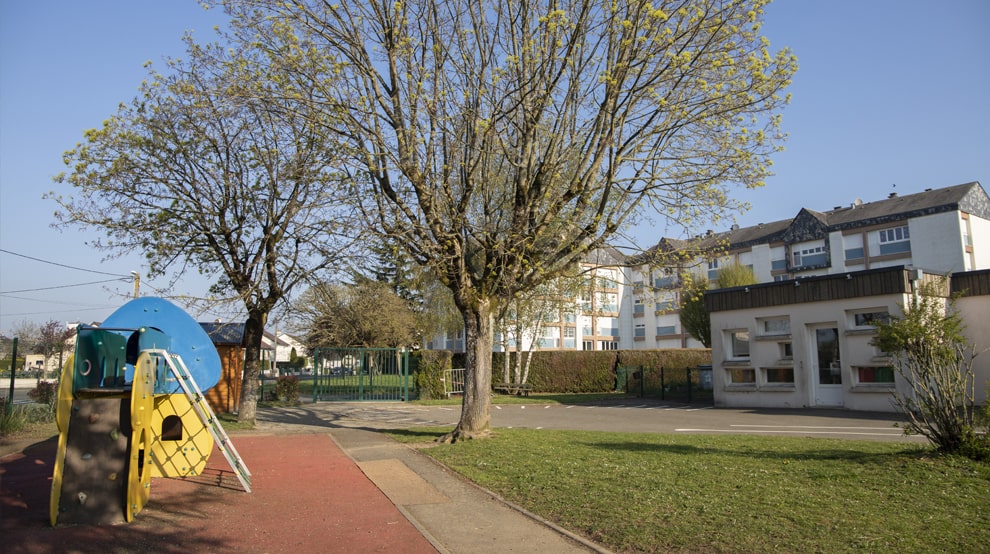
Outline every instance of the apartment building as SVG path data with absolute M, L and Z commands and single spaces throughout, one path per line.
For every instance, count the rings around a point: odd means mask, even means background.
M 631 318 L 636 322 L 632 340 L 620 344 L 620 348 L 648 349 L 676 347 L 678 342 L 686 346 L 694 346 L 681 330 L 676 308 L 679 303 L 680 276 L 687 272 L 714 280 L 719 269 L 735 262 L 750 267 L 759 283 L 785 281 L 905 265 L 938 274 L 944 274 L 990 268 L 990 199 L 978 181 L 901 196 L 892 193 L 885 199 L 867 203 L 859 199 L 825 212 L 802 209 L 792 218 L 744 228 L 735 227 L 723 233 L 707 233 L 687 241 L 665 239 L 634 263 L 631 274 L 635 290 Z

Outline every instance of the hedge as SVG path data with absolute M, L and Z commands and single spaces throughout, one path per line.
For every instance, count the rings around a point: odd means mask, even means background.
M 445 397 L 445 391 L 443 381 L 444 372 L 452 367 L 451 363 L 452 355 L 450 351 L 442 350 L 422 350 L 411 353 L 410 364 L 419 399 L 424 400 L 440 399 Z
M 665 350 L 603 351 L 535 351 L 533 355 L 528 381 L 535 392 L 556 393 L 586 393 L 607 392 L 615 390 L 616 380 L 616 368 L 620 365 L 642 367 L 651 369 L 695 367 L 711 363 L 711 351 L 707 349 L 669 349 Z M 503 353 L 494 353 L 492 368 L 494 384 L 502 381 Z M 514 369 L 515 355 L 509 360 Z

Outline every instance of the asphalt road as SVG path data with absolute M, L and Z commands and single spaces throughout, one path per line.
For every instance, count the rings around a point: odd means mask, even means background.
M 627 399 L 623 400 L 577 405 L 540 404 L 513 405 L 492 405 L 492 427 L 497 428 L 521 428 L 646 433 L 724 433 L 780 435 L 894 441 L 925 442 L 920 437 L 906 437 L 898 425 L 904 420 L 895 414 L 816 409 L 791 410 L 743 409 L 719 409 L 709 406 L 677 404 L 646 399 Z M 399 403 L 338 403 L 324 402 L 292 408 L 259 409 L 258 420 L 273 424 L 286 423 L 328 427 L 345 427 L 375 430 L 428 426 L 455 426 L 460 414 L 460 406 L 422 406 Z

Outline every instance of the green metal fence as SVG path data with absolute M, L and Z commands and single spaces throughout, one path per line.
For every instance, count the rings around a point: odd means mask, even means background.
M 408 401 L 410 397 L 409 351 L 402 349 L 373 348 L 321 348 L 314 351 L 313 402 L 326 401 Z

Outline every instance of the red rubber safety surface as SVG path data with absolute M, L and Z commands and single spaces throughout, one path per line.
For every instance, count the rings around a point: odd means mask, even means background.
M 92 552 L 157 552 L 164 553 L 235 552 L 239 553 L 382 552 L 424 553 L 437 551 L 326 434 L 296 434 L 288 435 L 234 435 L 231 440 L 252 474 L 251 493 L 244 492 L 222 454 L 215 449 L 202 476 L 188 479 L 152 478 L 150 502 L 131 524 L 60 526 L 52 529 L 49 524 L 49 497 L 57 440 L 50 439 L 0 459 L 0 551 L 7 553 Z

